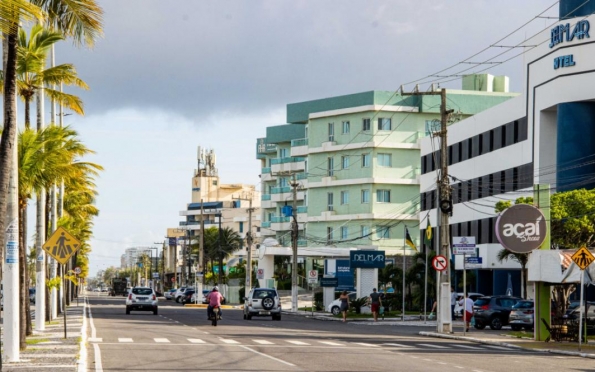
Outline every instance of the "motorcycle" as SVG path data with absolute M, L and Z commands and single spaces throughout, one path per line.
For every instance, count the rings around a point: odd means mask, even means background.
M 212 326 L 217 326 L 218 319 L 219 320 L 221 320 L 221 311 L 219 306 L 215 306 L 217 307 L 213 307 L 213 308 L 209 315 L 209 320 L 211 320 L 212 324 Z

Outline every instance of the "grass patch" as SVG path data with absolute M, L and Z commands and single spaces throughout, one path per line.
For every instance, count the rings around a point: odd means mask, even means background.
M 533 331 L 510 331 L 512 332 L 504 333 L 503 335 L 512 337 L 521 338 L 531 337 L 532 338 L 534 334 Z
M 301 311 L 312 312 L 312 307 L 301 307 L 297 309 L 299 310 L 297 311 Z M 313 312 L 317 312 L 316 308 L 314 308 Z
M 35 345 L 43 342 L 47 342 L 51 340 L 47 339 L 26 339 L 26 344 L 29 345 Z

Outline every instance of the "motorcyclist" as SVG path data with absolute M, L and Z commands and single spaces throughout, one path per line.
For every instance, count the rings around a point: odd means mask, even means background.
M 221 317 L 221 303 L 224 299 L 224 298 L 219 291 L 219 290 L 218 286 L 214 286 L 211 292 L 208 294 L 207 299 L 209 302 L 207 309 L 208 318 L 210 318 L 213 313 L 213 309 L 216 307 L 220 308 L 219 309 L 219 314 Z

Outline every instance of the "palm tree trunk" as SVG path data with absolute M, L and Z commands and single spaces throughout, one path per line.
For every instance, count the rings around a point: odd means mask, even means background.
M 19 346 L 21 350 L 25 350 L 27 346 L 26 341 L 26 315 L 27 309 L 25 300 L 28 295 L 28 285 L 26 282 L 26 256 L 25 251 L 26 251 L 23 233 L 25 233 L 20 228 L 19 261 L 19 316 L 20 320 L 19 327 Z M 27 208 L 19 207 L 19 225 L 23 227 L 23 221 L 24 209 Z
M 30 309 L 29 282 L 30 284 L 29 275 L 29 266 L 27 260 L 28 257 L 27 252 L 27 248 L 28 244 L 27 239 L 27 222 L 28 218 L 27 207 L 26 203 L 22 208 L 22 226 L 20 231 L 22 231 L 24 252 L 25 257 L 24 264 L 25 288 L 24 290 L 26 294 L 25 297 L 25 311 L 26 319 L 25 330 L 26 336 L 32 335 L 32 321 Z

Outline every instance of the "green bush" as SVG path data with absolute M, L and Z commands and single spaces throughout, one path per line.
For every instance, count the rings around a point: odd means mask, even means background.
M 323 302 L 323 293 L 321 292 L 318 292 L 314 293 L 314 304 L 316 311 L 320 311 L 323 310 L 324 307 Z
M 368 301 L 368 297 L 362 297 L 351 301 L 350 304 L 350 308 L 354 310 L 356 314 L 360 314 L 361 312 L 361 308 L 366 305 L 367 301 Z

